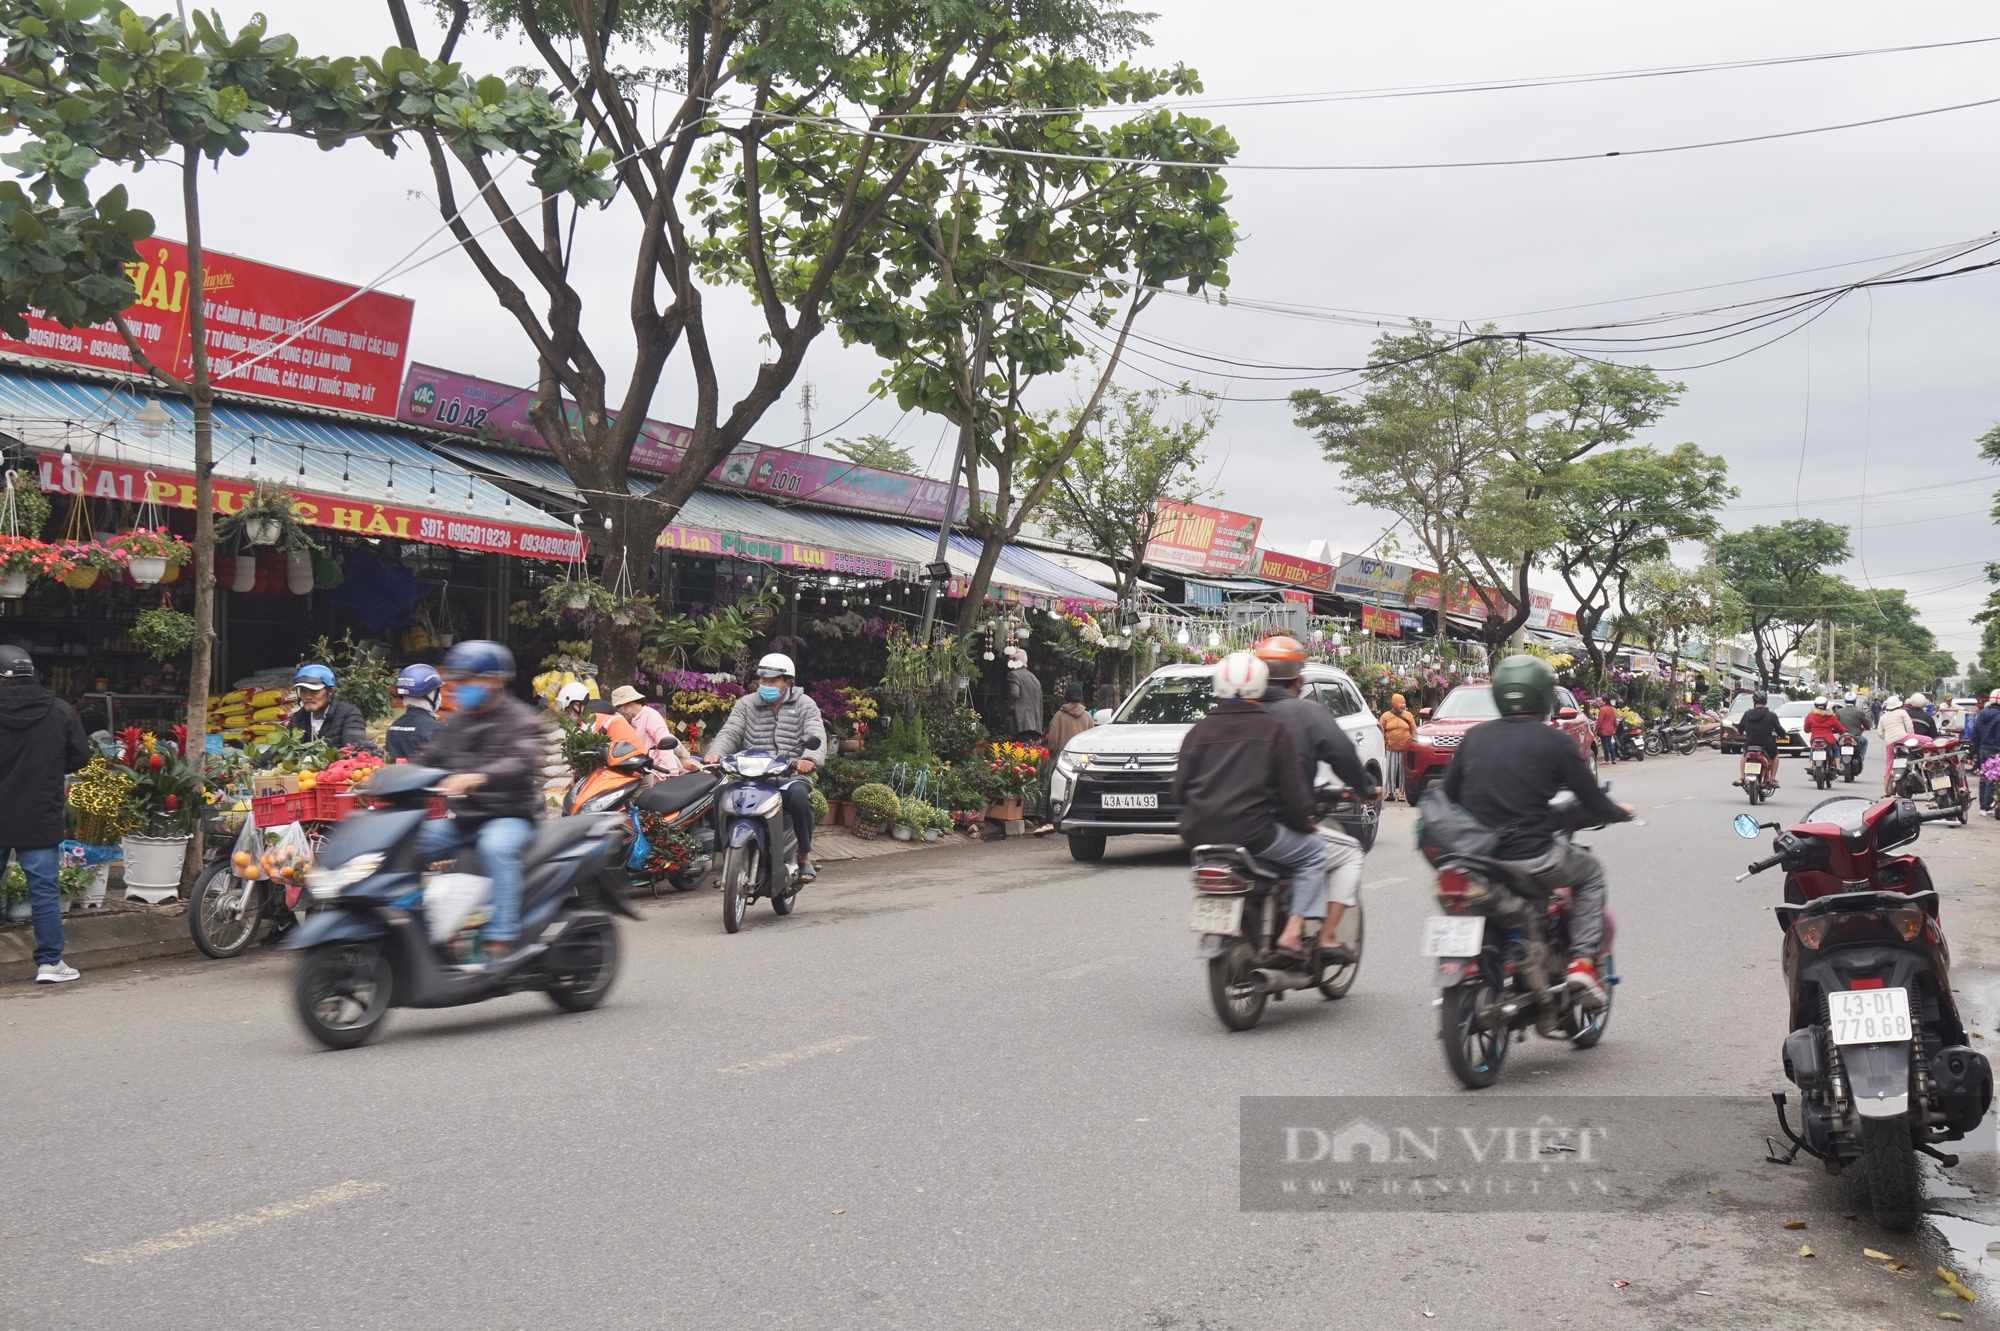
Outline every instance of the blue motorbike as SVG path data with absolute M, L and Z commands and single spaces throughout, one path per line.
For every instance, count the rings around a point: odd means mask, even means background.
M 727 778 L 718 802 L 722 827 L 717 841 L 722 853 L 721 881 L 724 929 L 731 934 L 740 931 L 749 905 L 759 898 L 768 899 L 777 916 L 790 914 L 799 888 L 800 871 L 796 832 L 786 814 L 781 789 L 796 773 L 796 762 L 754 749 L 721 758 L 720 765 Z M 817 738 L 807 740 L 808 752 L 819 747 Z

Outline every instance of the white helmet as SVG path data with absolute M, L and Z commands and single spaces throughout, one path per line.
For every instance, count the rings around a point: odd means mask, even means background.
M 1843 699 L 1844 703 L 1851 705 L 1857 703 L 1857 695 L 1853 690 L 1849 690 L 1844 693 Z
M 571 706 L 588 700 L 590 695 L 587 686 L 580 682 L 570 682 L 561 687 L 556 696 L 556 706 L 558 710 L 564 710 Z
M 793 660 L 787 655 L 780 653 L 772 653 L 763 657 L 757 664 L 755 673 L 758 678 L 777 677 L 797 678 Z
M 1929 704 L 1928 696 L 1921 692 L 1911 694 L 1905 701 L 1906 705 L 1919 706 L 1924 706 Z
M 2000 703 L 2000 688 L 1995 688 L 1989 695 L 1988 701 L 1993 702 Z
M 1814 698 L 1813 703 L 1814 707 L 1823 709 L 1829 707 L 1829 698 L 1825 695 L 1819 695 Z
M 1268 686 L 1269 666 L 1252 652 L 1236 651 L 1224 657 L 1217 668 L 1214 680 L 1214 692 L 1218 699 L 1260 699 Z
M 1885 698 L 1884 705 L 1885 710 L 1891 710 L 1898 709 L 1903 707 L 1903 700 L 1897 695 L 1892 693 Z

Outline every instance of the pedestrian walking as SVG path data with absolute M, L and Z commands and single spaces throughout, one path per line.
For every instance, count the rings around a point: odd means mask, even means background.
M 21 864 L 28 884 L 35 944 L 36 982 L 62 983 L 78 979 L 80 973 L 63 960 L 65 939 L 58 885 L 59 844 L 65 836 L 65 774 L 81 769 L 92 755 L 89 740 L 74 709 L 36 681 L 33 660 L 22 647 L 0 645 L 0 874 L 11 856 Z
M 1063 702 L 1050 722 L 1042 743 L 1052 759 L 1059 757 L 1068 743 L 1078 734 L 1095 726 L 1095 720 L 1083 704 L 1084 690 L 1080 683 L 1072 683 L 1065 688 Z M 1053 761 L 1043 780 L 1044 823 L 1035 829 L 1035 835 L 1040 836 L 1056 831 L 1054 823 L 1048 819 L 1047 812 L 1051 805 L 1049 786 L 1053 773 Z
M 1596 717 L 1596 729 L 1604 760 L 1615 763 L 1618 759 L 1616 741 L 1619 719 L 1616 700 L 1608 698 L 1601 701 Z
M 1404 800 L 1404 756 L 1417 724 L 1417 718 L 1407 708 L 1405 695 L 1396 692 L 1391 698 L 1389 709 L 1380 715 L 1379 721 L 1384 739 L 1387 767 L 1385 786 L 1390 799 Z

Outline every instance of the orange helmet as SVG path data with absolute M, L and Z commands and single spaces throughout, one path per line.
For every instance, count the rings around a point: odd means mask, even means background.
M 1272 680 L 1288 680 L 1300 677 L 1306 658 L 1305 648 L 1299 641 L 1289 635 L 1276 635 L 1266 639 L 1255 648 L 1255 655 L 1267 664 Z

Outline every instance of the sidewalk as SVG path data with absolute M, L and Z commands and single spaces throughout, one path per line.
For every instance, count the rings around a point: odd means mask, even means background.
M 109 895 L 102 910 L 74 910 L 62 918 L 66 938 L 65 959 L 82 971 L 194 951 L 183 902 L 174 902 L 155 907 Z M 0 983 L 33 979 L 36 967 L 33 961 L 34 940 L 31 923 L 24 921 L 0 924 Z
M 834 862 L 873 858 L 910 851 L 930 850 L 979 844 L 976 839 L 955 831 L 944 833 L 935 843 L 918 840 L 899 841 L 888 835 L 882 835 L 873 840 L 866 840 L 854 835 L 850 829 L 838 827 L 820 827 L 813 830 L 812 857 L 816 862 Z

